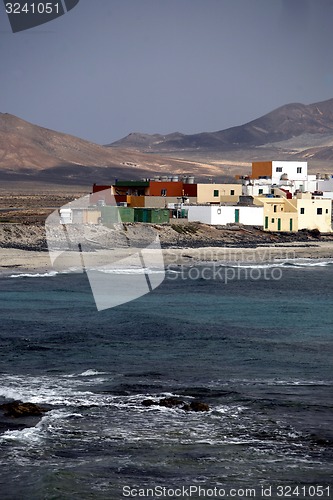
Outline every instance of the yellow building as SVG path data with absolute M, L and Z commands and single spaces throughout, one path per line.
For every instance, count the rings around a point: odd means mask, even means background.
M 321 198 L 323 199 L 317 198 L 313 199 L 311 193 L 298 193 L 294 199 L 289 200 L 297 209 L 298 215 L 298 230 L 305 229 L 317 229 L 323 233 L 327 233 L 332 232 L 332 200 Z
M 202 184 L 198 183 L 197 186 L 197 203 L 199 204 L 212 203 L 216 204 L 225 203 L 232 203 L 237 202 L 239 198 L 242 194 L 242 184 Z
M 264 230 L 269 231 L 273 231 L 296 232 L 302 229 L 309 229 L 307 230 L 317 229 L 323 233 L 327 233 L 332 232 L 332 201 L 328 199 L 313 199 L 311 193 L 299 193 L 296 198 L 288 199 L 283 197 L 279 198 L 259 197 L 254 198 L 254 204 L 264 207 Z
M 294 232 L 298 231 L 298 219 L 297 208 L 286 198 L 282 198 L 254 197 L 254 204 L 264 207 L 264 230 L 276 232 L 277 231 Z

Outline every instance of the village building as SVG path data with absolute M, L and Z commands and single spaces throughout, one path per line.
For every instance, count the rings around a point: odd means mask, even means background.
M 228 206 L 206 205 L 191 205 L 188 209 L 188 222 L 199 222 L 214 225 L 241 224 L 251 226 L 263 226 L 263 207 L 255 206 L 241 206 L 232 205 Z
M 306 161 L 261 161 L 252 163 L 252 172 L 251 176 L 243 177 L 243 185 L 248 186 L 247 193 L 255 196 L 259 194 L 266 194 L 267 188 L 269 184 L 273 187 L 278 187 L 292 194 L 298 191 L 306 192 L 308 191 L 312 192 L 316 190 L 316 175 L 308 175 L 308 166 Z M 257 186 L 258 191 L 261 190 L 261 192 L 256 192 L 252 189 L 252 185 Z
M 300 230 L 317 230 L 323 233 L 332 232 L 333 175 L 309 175 L 306 161 L 268 161 L 264 162 L 253 162 L 251 175 L 238 177 L 238 183 L 194 183 L 194 176 L 157 176 L 152 179 L 145 179 L 129 181 L 116 180 L 112 185 L 94 185 L 89 201 L 89 208 L 74 207 L 70 212 L 62 213 L 62 219 L 72 223 L 97 223 L 132 222 L 165 223 L 174 218 L 188 218 L 189 223 L 195 221 L 215 225 L 229 225 L 237 224 L 260 227 L 266 231 L 279 232 L 296 232 Z
M 317 174 L 316 185 L 316 190 L 313 195 L 320 196 L 333 200 L 333 175 L 326 174 L 320 175 L 322 174 Z
M 222 184 L 208 183 L 197 183 L 197 204 L 204 204 L 208 203 L 210 204 L 231 203 L 236 203 L 242 194 L 242 185 L 239 183 L 228 184 L 226 183 Z

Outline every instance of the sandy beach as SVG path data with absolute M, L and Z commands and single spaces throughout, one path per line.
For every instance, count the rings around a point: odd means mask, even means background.
M 241 264 L 270 263 L 278 260 L 311 259 L 333 259 L 333 242 L 318 242 L 314 243 L 285 244 L 270 246 L 259 246 L 255 248 L 229 247 L 175 248 L 162 249 L 164 266 L 193 265 L 203 262 L 214 262 L 224 264 L 236 262 Z M 48 252 L 30 251 L 8 248 L 0 248 L 0 274 L 43 273 L 54 271 L 64 271 L 82 266 L 81 255 L 77 252 L 68 252 L 62 255 L 52 264 Z M 114 265 L 125 266 L 134 266 L 138 263 L 134 252 L 127 249 L 115 249 L 113 250 L 99 250 L 95 252 L 87 252 L 82 254 L 85 266 L 89 267 Z M 157 250 L 145 250 L 145 254 L 148 258 L 148 267 L 159 267 L 161 263 L 161 253 Z

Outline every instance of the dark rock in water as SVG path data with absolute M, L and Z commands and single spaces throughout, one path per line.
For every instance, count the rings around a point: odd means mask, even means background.
M 13 402 L 0 405 L 0 409 L 4 410 L 4 415 L 7 417 L 13 417 L 15 418 L 33 416 L 42 416 L 48 410 L 37 405 L 33 403 L 23 403 L 19 401 L 15 401 Z
M 159 406 L 163 406 L 169 408 L 178 407 L 182 405 L 184 405 L 184 401 L 174 397 L 169 397 L 171 398 L 164 398 L 159 401 Z
M 185 411 L 192 411 L 196 412 L 209 411 L 210 409 L 209 404 L 199 401 L 193 401 L 189 403 L 175 397 L 170 397 L 168 398 L 164 398 L 157 401 L 150 399 L 146 399 L 142 401 L 141 405 L 148 407 L 157 405 L 168 408 L 179 408 Z
M 325 447 L 333 447 L 333 439 L 329 437 L 328 438 L 326 437 L 319 436 L 315 434 L 311 434 L 310 436 L 312 443 L 312 444 Z
M 190 407 L 190 411 L 200 412 L 205 411 L 209 411 L 210 409 L 209 405 L 206 403 L 199 401 L 192 401 L 189 406 Z
M 147 407 L 152 406 L 160 404 L 159 403 L 155 401 L 150 399 L 147 399 L 142 401 L 142 405 Z

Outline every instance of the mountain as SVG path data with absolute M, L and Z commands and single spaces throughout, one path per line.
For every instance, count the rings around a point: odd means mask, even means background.
M 155 174 L 182 173 L 189 173 L 199 176 L 223 174 L 217 167 L 198 162 L 164 158 L 154 155 L 143 154 L 132 150 L 112 149 L 83 140 L 73 136 L 61 133 L 31 124 L 13 115 L 0 113 L 0 181 L 34 181 L 61 184 L 84 185 L 90 185 L 94 182 L 99 183 L 111 183 L 115 178 L 132 179 L 150 176 Z
M 308 147 L 317 147 L 317 143 L 324 137 L 326 142 L 318 148 L 326 147 L 325 159 L 333 159 L 333 99 L 308 105 L 297 103 L 284 105 L 265 115 L 246 124 L 215 132 L 207 132 L 189 135 L 177 133 L 166 135 L 150 135 L 133 133 L 120 140 L 108 145 L 113 148 L 122 147 L 145 152 L 170 153 L 189 151 L 217 152 L 236 151 L 240 149 L 256 148 L 268 145 L 279 150 L 284 149 L 282 143 L 289 140 L 290 144 L 285 151 L 297 154 L 301 152 L 292 145 L 295 138 L 301 138 L 306 136 L 308 142 L 303 147 L 301 151 L 305 151 Z M 322 153 L 318 151 L 313 153 L 315 157 Z
M 51 184 L 66 186 L 91 186 L 93 182 L 107 184 L 113 182 L 114 178 L 127 179 L 134 179 L 166 174 L 190 174 L 195 176 L 197 180 L 232 181 L 235 174 L 249 173 L 251 161 L 274 159 L 308 159 L 310 172 L 331 172 L 333 157 L 333 99 L 329 100 L 309 105 L 299 104 L 288 104 L 244 125 L 216 132 L 187 135 L 178 132 L 166 135 L 132 134 L 121 140 L 106 147 L 69 135 L 34 125 L 13 115 L 0 113 L 0 189 L 7 182 L 23 182 Z

